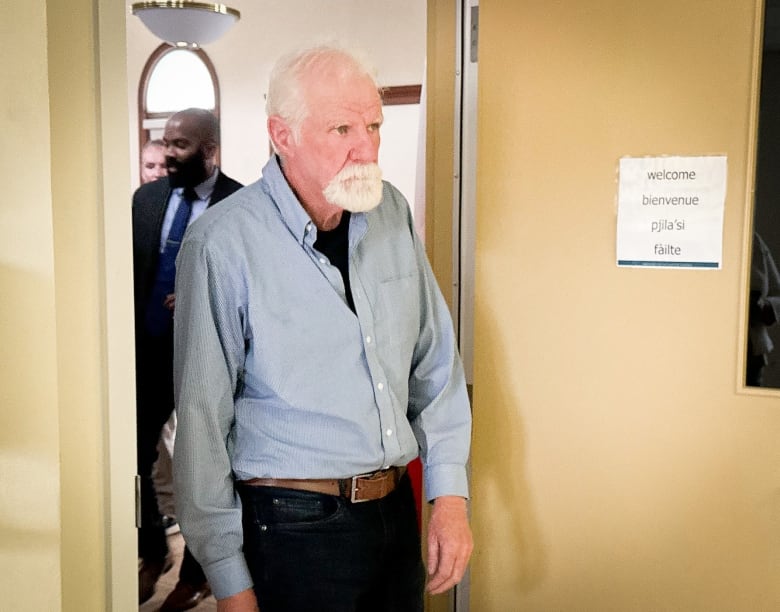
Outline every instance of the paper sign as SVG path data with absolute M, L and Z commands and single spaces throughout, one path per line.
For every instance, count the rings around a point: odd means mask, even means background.
M 722 239 L 727 167 L 727 156 L 713 156 L 620 158 L 619 169 L 617 235 L 617 266 L 638 267 L 668 267 L 720 269 L 722 260 Z

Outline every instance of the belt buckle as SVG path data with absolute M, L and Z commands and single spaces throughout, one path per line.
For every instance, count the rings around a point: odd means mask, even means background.
M 358 492 L 357 481 L 359 479 L 372 476 L 376 472 L 371 472 L 354 476 L 351 478 L 350 501 L 352 503 L 362 503 L 371 500 L 365 499 L 357 499 L 356 495 Z

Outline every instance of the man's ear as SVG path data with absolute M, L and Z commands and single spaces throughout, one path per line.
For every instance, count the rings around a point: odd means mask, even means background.
M 215 159 L 218 147 L 216 143 L 204 142 L 201 147 L 203 152 L 204 158 L 208 160 L 212 160 Z
M 294 135 L 288 123 L 278 115 L 273 115 L 268 117 L 267 124 L 268 133 L 275 148 L 282 157 L 287 157 L 291 152 L 292 147 L 294 144 Z

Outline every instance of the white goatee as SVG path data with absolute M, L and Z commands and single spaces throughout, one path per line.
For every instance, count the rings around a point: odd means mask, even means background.
M 342 169 L 330 182 L 322 192 L 328 202 L 351 212 L 365 212 L 374 208 L 380 203 L 382 196 L 382 171 L 376 163 L 353 164 Z

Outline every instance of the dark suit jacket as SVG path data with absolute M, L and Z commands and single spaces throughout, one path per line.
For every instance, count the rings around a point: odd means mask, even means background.
M 133 195 L 132 206 L 134 283 L 135 325 L 137 342 L 144 333 L 143 327 L 144 315 L 156 275 L 159 258 L 159 249 L 162 226 L 171 190 L 168 178 L 164 177 L 156 181 L 140 186 Z M 220 169 L 208 206 L 212 206 L 244 186 L 227 176 Z

